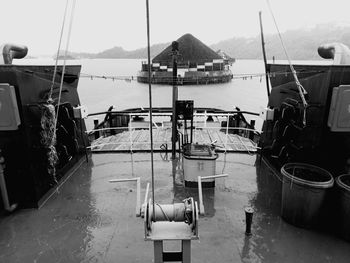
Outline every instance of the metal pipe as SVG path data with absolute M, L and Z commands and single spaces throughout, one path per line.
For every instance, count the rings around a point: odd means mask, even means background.
M 26 46 L 22 45 L 8 44 L 3 44 L 5 45 L 1 46 L 2 60 L 3 64 L 12 64 L 12 61 L 15 57 L 15 59 L 19 59 L 24 57 L 26 56 L 28 52 L 28 48 Z
M 177 75 L 177 60 L 178 46 L 178 42 L 174 41 L 172 43 L 172 49 L 173 57 L 172 55 L 173 63 L 173 78 L 172 82 L 173 86 L 172 93 L 172 159 L 175 159 L 176 151 L 177 128 L 176 104 L 176 102 L 178 98 Z
M 131 116 L 135 115 L 140 116 L 148 116 L 148 112 L 142 112 L 138 113 L 137 111 L 124 110 L 126 111 L 107 111 L 92 113 L 88 114 L 88 117 L 99 115 L 103 115 L 108 113 L 115 114 L 125 114 L 123 115 L 131 114 Z M 210 113 L 210 115 L 215 116 L 227 116 L 228 113 L 231 114 L 241 113 L 256 116 L 260 116 L 260 113 L 253 112 L 247 111 L 231 111 L 217 110 L 216 113 Z M 157 116 L 171 116 L 172 114 L 172 108 L 168 109 L 165 109 L 161 111 L 157 111 L 152 115 Z M 206 116 L 205 113 L 197 113 L 193 115 L 196 116 Z M 196 108 L 196 110 L 201 110 L 201 108 Z
M 0 183 L 1 193 L 5 210 L 9 211 L 7 212 L 11 212 L 13 211 L 17 208 L 17 204 L 14 204 L 10 205 L 5 179 L 4 174 L 5 161 L 3 157 L 1 155 L 0 160 Z M 1 149 L 0 152 L 1 154 Z
M 150 33 L 149 12 L 149 0 L 146 0 L 146 8 L 147 28 L 147 45 L 148 65 L 148 73 L 149 93 L 149 103 L 150 133 L 151 154 L 151 168 L 152 188 L 152 196 L 153 210 L 153 214 L 155 214 L 154 208 L 155 204 L 155 191 L 154 176 L 154 172 L 153 151 L 153 137 L 152 122 L 153 124 L 152 115 L 152 99 L 151 78 L 151 73 L 150 44 Z
M 204 215 L 205 213 L 204 204 L 203 204 L 202 187 L 201 176 L 198 176 L 198 187 L 199 203 L 199 213 L 200 215 Z
M 141 207 L 141 217 L 143 218 L 145 214 L 145 210 L 147 205 L 148 196 L 149 192 L 149 189 L 150 183 L 147 183 L 145 194 L 144 201 Z
M 141 204 L 140 195 L 141 187 L 140 178 L 138 177 L 136 182 L 137 184 L 137 190 L 136 195 L 137 193 L 136 202 L 136 209 L 135 213 L 137 217 L 141 216 Z
M 251 230 L 252 220 L 254 211 L 252 207 L 246 207 L 245 209 L 246 225 L 246 229 L 245 234 L 249 236 L 250 235 L 252 235 Z
M 217 178 L 228 177 L 228 174 L 221 174 L 217 175 L 203 176 L 198 176 L 201 177 L 201 180 Z

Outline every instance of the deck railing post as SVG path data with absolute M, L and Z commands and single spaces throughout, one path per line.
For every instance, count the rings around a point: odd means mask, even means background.
M 98 130 L 96 129 L 98 129 L 99 121 L 96 117 L 93 122 L 94 122 L 94 128 L 96 131 L 94 133 L 95 139 L 98 139 L 100 136 L 100 134 Z
M 228 135 L 229 123 L 229 119 L 230 115 L 228 112 L 227 117 L 226 129 L 226 133 L 225 148 L 225 153 L 227 151 L 227 147 Z
M 255 128 L 255 120 L 251 120 L 250 123 L 250 129 L 252 129 L 252 131 L 250 131 L 249 135 L 249 139 L 253 140 L 254 138 L 254 131 L 253 131 Z

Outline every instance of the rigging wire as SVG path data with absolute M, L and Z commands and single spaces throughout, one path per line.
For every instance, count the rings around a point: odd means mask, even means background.
M 73 0 L 71 12 L 71 14 L 69 26 L 67 39 L 64 57 L 64 61 L 62 70 L 62 74 L 60 84 L 59 94 L 58 98 L 56 115 L 55 122 L 55 126 L 54 124 L 55 129 L 54 131 L 56 136 L 56 134 L 57 122 L 59 113 L 59 109 L 60 105 L 62 90 L 63 86 L 63 82 L 65 73 L 66 61 L 69 45 L 70 40 L 71 32 L 73 21 L 75 8 L 76 0 Z
M 294 73 L 288 71 L 278 71 L 270 73 L 242 73 L 232 74 L 232 79 L 243 80 L 247 80 L 255 78 L 261 78 L 267 76 L 273 78 L 282 75 L 287 76 Z M 116 81 L 124 81 L 128 82 L 137 81 L 137 76 L 129 75 L 131 76 L 108 75 L 97 75 L 84 73 L 80 73 L 76 78 L 88 78 L 92 80 L 97 79 L 102 79 Z M 36 76 L 45 80 L 44 76 L 52 77 L 52 73 L 48 73 L 40 72 L 33 71 L 29 73 L 24 70 L 20 70 L 16 69 L 16 71 L 25 74 L 32 74 L 30 75 L 36 74 Z M 304 70 L 300 71 L 296 71 L 297 74 L 313 74 L 324 73 L 324 70 Z M 157 76 L 156 79 L 159 80 L 167 80 L 172 81 L 172 76 L 166 77 L 161 77 Z M 183 79 L 185 80 L 180 79 L 182 83 L 193 82 L 190 80 Z M 202 80 L 204 78 L 198 78 L 198 80 Z
M 266 0 L 267 2 L 268 7 L 271 14 L 280 40 L 285 54 L 286 56 L 291 70 L 296 84 L 299 92 L 300 97 L 302 101 L 304 108 L 303 124 L 306 125 L 306 109 L 308 105 L 308 104 L 306 101 L 305 96 L 307 93 L 301 83 L 300 83 L 295 70 L 292 64 L 289 56 L 285 46 L 279 29 L 273 12 L 270 4 L 269 0 Z
M 62 38 L 63 35 L 66 18 L 68 4 L 69 0 L 66 0 L 65 10 L 64 13 L 63 20 L 61 28 L 61 30 L 57 52 L 55 63 L 54 72 L 52 78 L 51 86 L 50 91 L 48 98 L 48 101 L 52 101 L 52 97 L 53 89 L 55 81 L 57 71 L 57 67 L 59 56 L 61 46 Z
M 152 100 L 151 73 L 151 69 L 150 56 L 151 58 L 150 51 L 150 37 L 149 6 L 149 0 L 146 0 L 146 8 L 147 28 L 147 43 L 148 63 L 148 70 L 149 96 L 149 100 L 150 130 L 150 134 L 151 162 L 151 166 L 152 186 L 152 204 L 153 210 L 154 220 L 155 222 L 155 195 L 154 174 L 154 170 L 153 149 L 153 132 L 152 107 Z
M 280 75 L 289 76 L 287 75 L 293 74 L 293 72 L 287 71 L 276 71 L 278 72 L 266 73 L 242 73 L 232 74 L 232 79 L 240 79 L 245 80 L 255 78 L 265 77 L 266 76 L 271 77 L 275 77 Z M 95 75 L 91 74 L 81 73 L 79 78 L 89 78 L 92 80 L 96 79 L 117 80 L 130 82 L 133 81 L 137 81 L 137 76 L 120 76 L 114 75 L 107 76 L 109 75 Z M 294 72 L 298 74 L 300 73 L 304 74 L 319 73 L 324 73 L 324 71 L 320 70 L 310 70 L 306 71 L 302 70 L 304 71 L 296 71 Z M 172 76 L 157 76 L 156 79 L 159 80 L 167 80 L 172 81 Z M 205 78 L 206 77 L 201 77 L 197 80 L 204 80 Z M 186 79 L 182 81 L 184 82 L 185 84 L 186 80 Z M 181 81 L 183 80 L 182 79 L 178 79 Z

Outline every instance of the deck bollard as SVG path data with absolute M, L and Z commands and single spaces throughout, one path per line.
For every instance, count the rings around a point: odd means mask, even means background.
M 246 229 L 245 234 L 249 236 L 252 235 L 251 231 L 251 227 L 253 215 L 254 211 L 252 207 L 247 207 L 245 208 L 246 224 Z
M 98 119 L 94 119 L 94 129 L 98 129 L 99 121 Z M 98 139 L 100 136 L 99 131 L 95 131 L 94 133 L 95 139 Z

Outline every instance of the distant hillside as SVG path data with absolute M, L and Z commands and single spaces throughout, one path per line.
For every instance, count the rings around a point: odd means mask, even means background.
M 121 58 L 138 59 L 147 58 L 147 48 L 142 48 L 131 51 L 124 50 L 122 47 L 117 46 L 110 49 L 105 50 L 96 54 L 92 53 L 84 53 L 72 52 L 68 52 L 68 57 L 73 57 L 77 59 L 82 59 L 87 58 L 91 59 L 98 58 L 106 58 L 110 59 Z M 165 49 L 171 43 L 162 43 L 160 44 L 156 44 L 151 46 L 151 57 L 155 56 Z M 65 52 L 61 51 L 61 55 Z
M 310 29 L 290 30 L 282 34 L 283 39 L 289 55 L 292 60 L 316 60 L 320 59 L 317 50 L 318 46 L 324 43 L 333 42 L 342 42 L 350 47 L 350 27 L 338 26 L 331 24 L 323 24 Z M 261 59 L 262 55 L 260 35 L 252 38 L 234 37 L 230 39 L 224 40 L 210 46 L 214 51 L 221 50 L 233 58 L 244 59 Z M 115 47 L 96 54 L 69 52 L 69 56 L 76 58 L 147 58 L 147 48 L 142 48 L 128 52 L 121 47 Z M 265 41 L 266 51 L 268 59 L 272 59 L 273 55 L 277 59 L 286 59 L 278 36 L 276 34 L 272 35 L 265 35 Z M 165 49 L 171 42 L 151 45 L 151 56 L 152 58 Z
M 127 51 L 125 50 L 121 47 L 115 47 L 110 49 L 109 49 L 96 54 L 94 58 L 147 58 L 147 48 L 145 47 L 146 48 L 137 49 L 133 51 Z M 154 57 L 169 45 L 169 43 L 161 43 L 163 44 L 158 44 L 152 45 L 151 50 L 151 57 Z
M 342 27 L 329 24 L 321 25 L 308 30 L 289 30 L 282 34 L 282 38 L 286 47 L 288 54 L 292 60 L 317 60 L 321 59 L 317 52 L 317 48 L 322 44 L 332 42 L 342 42 L 350 47 L 350 27 Z M 235 58 L 248 59 L 262 59 L 262 53 L 261 40 L 260 35 L 253 38 L 234 38 L 222 41 L 211 46 L 214 50 L 220 49 L 225 51 L 229 55 Z M 265 46 L 268 59 L 272 59 L 273 55 L 277 59 L 286 59 L 280 40 L 277 34 L 272 35 L 265 35 Z

